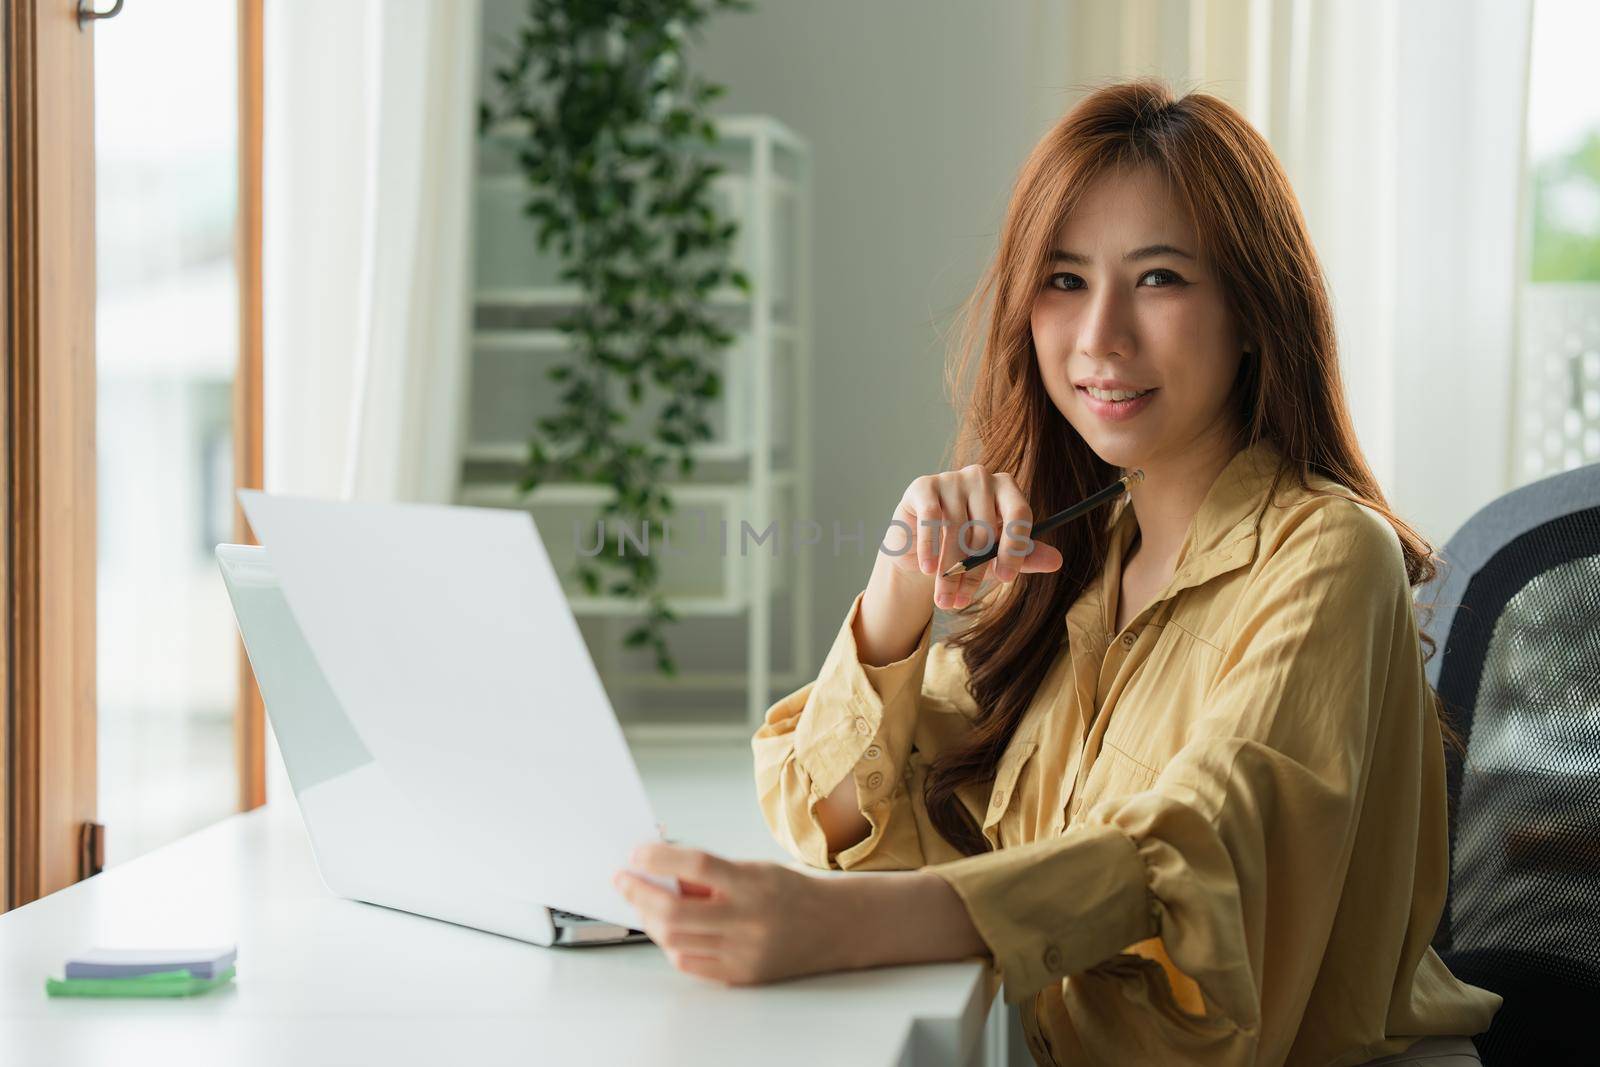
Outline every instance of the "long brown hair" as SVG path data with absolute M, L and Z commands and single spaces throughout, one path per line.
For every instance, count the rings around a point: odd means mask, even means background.
M 970 392 L 949 466 L 978 462 L 991 472 L 1010 472 L 1038 515 L 1050 514 L 1107 485 L 1121 473 L 1098 457 L 1054 407 L 1039 373 L 1030 324 L 1032 304 L 1048 272 L 1050 245 L 1081 194 L 1097 177 L 1131 166 L 1154 166 L 1196 222 L 1202 252 L 1225 293 L 1236 323 L 1255 348 L 1242 359 L 1236 390 L 1242 447 L 1267 438 L 1278 446 L 1303 487 L 1312 471 L 1338 483 L 1390 521 L 1400 538 L 1410 585 L 1426 583 L 1437 570 L 1432 546 L 1389 509 L 1358 445 L 1344 398 L 1327 287 L 1295 195 L 1271 148 L 1243 116 L 1223 100 L 1197 91 L 1177 99 L 1162 81 L 1145 78 L 1094 88 L 1039 141 L 1018 173 L 993 260 L 961 311 L 959 337 L 946 371 L 952 396 Z M 1065 563 L 1056 573 L 1032 573 L 957 613 L 972 622 L 948 640 L 963 653 L 978 714 L 970 736 L 935 759 L 925 782 L 925 803 L 935 828 L 965 855 L 988 851 L 988 843 L 956 796 L 960 785 L 988 781 L 1060 648 L 1067 610 L 1104 565 L 1110 534 L 1104 522 L 1068 523 L 1038 538 L 1060 549 Z M 1430 692 L 1446 741 L 1456 741 L 1436 692 Z M 984 336 L 976 374 L 964 385 L 975 341 Z

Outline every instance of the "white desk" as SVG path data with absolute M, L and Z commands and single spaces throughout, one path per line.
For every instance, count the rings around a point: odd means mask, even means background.
M 766 986 L 729 988 L 676 971 L 653 943 L 550 949 L 329 895 L 315 869 L 297 807 L 286 799 L 235 817 L 0 917 L 0 1065 L 267 1064 L 635 1064 L 978 1064 L 1000 1050 L 999 1019 L 989 1029 L 986 969 L 978 960 L 823 975 Z M 677 750 L 655 746 L 635 751 L 652 800 L 671 838 L 735 858 L 789 861 L 767 834 L 755 804 L 748 748 Z M 193 998 L 133 1000 L 47 998 L 42 985 L 70 953 L 93 944 L 205 944 L 238 942 L 238 976 L 228 988 Z

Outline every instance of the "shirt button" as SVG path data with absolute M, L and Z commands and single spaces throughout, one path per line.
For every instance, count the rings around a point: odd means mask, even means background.
M 998 791 L 993 795 L 992 802 L 992 806 L 997 809 L 1003 806 L 1006 797 L 1006 793 L 1003 789 Z
M 1059 949 L 1054 946 L 1048 946 L 1043 955 L 1043 961 L 1046 967 L 1052 971 L 1058 971 L 1062 969 L 1062 957 Z
M 865 752 L 866 759 L 878 759 L 882 755 L 881 748 L 876 745 L 870 745 Z
M 1121 641 L 1122 645 L 1126 648 L 1131 648 L 1134 644 L 1136 640 L 1136 635 L 1131 631 L 1123 634 Z
M 882 773 L 874 771 L 870 774 L 866 780 L 867 787 L 870 789 L 876 789 L 882 784 L 884 777 Z
M 854 721 L 854 725 L 857 733 L 863 736 L 870 735 L 870 726 L 867 720 L 863 717 L 857 716 Z

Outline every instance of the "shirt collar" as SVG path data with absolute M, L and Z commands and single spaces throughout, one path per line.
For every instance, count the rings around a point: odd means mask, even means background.
M 1246 564 L 1253 560 L 1259 535 L 1259 523 L 1284 457 L 1273 441 L 1264 438 L 1234 454 L 1213 482 L 1191 522 L 1181 547 L 1172 579 L 1155 599 L 1155 604 Z M 1111 533 L 1106 563 L 1098 581 L 1091 582 L 1066 616 L 1069 630 L 1105 629 L 1106 582 L 1120 581 L 1122 557 L 1138 526 L 1128 493 L 1115 500 L 1106 521 Z

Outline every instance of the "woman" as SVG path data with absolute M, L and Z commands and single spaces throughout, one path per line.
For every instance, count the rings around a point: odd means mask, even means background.
M 993 266 L 971 301 L 960 357 L 986 338 L 956 453 L 971 463 L 911 482 L 894 513 L 897 528 L 917 533 L 905 552 L 892 529 L 816 680 L 771 706 L 753 740 L 759 801 L 773 833 L 792 854 L 814 867 L 903 873 L 828 880 L 661 843 L 640 847 L 636 868 L 682 880 L 683 898 L 624 872 L 618 883 L 677 968 L 738 985 L 845 967 L 988 956 L 1041 1064 L 1477 1062 L 1468 1036 L 1487 1028 L 1500 998 L 1454 979 L 1430 946 L 1449 879 L 1443 745 L 1449 735 L 1427 682 L 1410 589 L 1432 574 L 1431 547 L 1389 511 L 1355 441 L 1343 397 L 1326 288 L 1294 196 L 1269 147 L 1233 108 L 1203 93 L 1175 99 L 1155 81 L 1103 88 L 1084 99 L 1035 148 L 1016 183 Z M 1032 540 L 1030 525 L 1137 468 L 1145 473 L 1116 503 Z M 999 535 L 1001 556 L 970 575 L 939 575 Z M 930 641 L 935 604 L 967 622 L 950 640 Z

